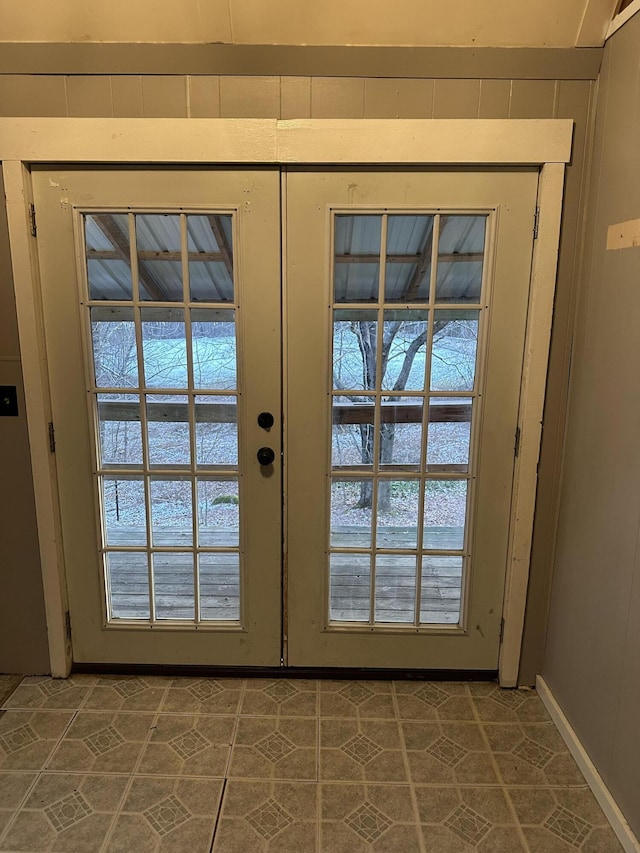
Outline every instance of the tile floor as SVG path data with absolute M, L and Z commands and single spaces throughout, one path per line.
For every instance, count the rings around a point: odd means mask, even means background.
M 489 683 L 205 679 L 76 675 L 64 681 L 41 677 L 28 677 L 6 698 L 0 712 L 0 850 L 78 853 L 158 851 L 165 853 L 252 853 L 259 851 L 339 853 L 378 851 L 386 853 L 553 852 L 613 853 L 622 850 L 535 691 L 504 691 Z

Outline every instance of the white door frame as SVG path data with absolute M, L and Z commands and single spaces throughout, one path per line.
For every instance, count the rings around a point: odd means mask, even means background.
M 54 454 L 49 451 L 50 397 L 41 305 L 37 241 L 33 238 L 29 207 L 32 202 L 30 165 L 41 163 L 71 164 L 262 165 L 290 165 L 535 166 L 540 167 L 538 237 L 534 244 L 519 416 L 520 450 L 515 462 L 499 671 L 502 686 L 516 686 L 524 623 L 546 379 L 558 253 L 565 165 L 570 159 L 573 128 L 572 120 L 385 120 L 140 119 L 0 118 L 0 158 L 3 168 L 35 498 L 51 669 L 53 676 L 64 677 L 70 672 L 72 657 Z M 60 205 L 68 202 L 60 186 Z

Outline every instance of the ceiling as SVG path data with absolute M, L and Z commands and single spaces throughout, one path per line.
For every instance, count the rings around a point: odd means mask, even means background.
M 28 3 L 6 0 L 0 8 L 0 42 L 98 42 L 270 44 L 507 47 L 568 47 L 601 45 L 619 0 L 538 0 L 524 3 L 513 0 L 408 0 L 324 0 L 313 4 L 304 0 L 181 0 L 180 4 L 152 0 L 109 0 L 32 0 Z

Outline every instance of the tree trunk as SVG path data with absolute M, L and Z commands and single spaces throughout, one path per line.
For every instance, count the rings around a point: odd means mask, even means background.
M 362 465 L 373 465 L 374 437 L 374 427 L 370 424 L 364 424 L 360 426 L 361 446 L 361 453 Z M 360 495 L 357 505 L 358 508 L 371 508 L 373 496 L 372 491 L 372 479 L 366 479 L 361 482 Z
M 356 336 L 362 357 L 363 367 L 363 395 L 376 388 L 376 355 L 377 337 L 374 323 L 366 322 L 352 324 L 352 330 Z M 427 339 L 427 330 L 423 329 L 408 345 L 404 355 L 403 363 L 391 393 L 405 390 L 415 357 Z M 405 326 L 404 321 L 398 321 L 384 324 L 382 346 L 382 374 L 385 374 L 393 343 L 398 334 Z M 395 436 L 395 424 L 381 424 L 380 445 L 380 460 L 382 464 L 391 464 L 393 459 Z M 374 427 L 370 424 L 360 426 L 362 465 L 373 465 L 374 435 Z M 391 483 L 386 480 L 379 480 L 378 507 L 380 512 L 389 512 L 391 507 Z M 371 509 L 373 500 L 373 487 L 371 478 L 361 481 L 360 494 L 357 507 Z M 434 325 L 434 336 L 439 334 L 448 323 L 437 321 Z
M 393 454 L 395 438 L 395 424 L 391 423 L 381 425 L 380 442 L 380 458 L 381 464 L 390 464 L 393 460 Z M 391 509 L 391 484 L 389 480 L 379 479 L 378 500 L 378 512 L 388 513 Z

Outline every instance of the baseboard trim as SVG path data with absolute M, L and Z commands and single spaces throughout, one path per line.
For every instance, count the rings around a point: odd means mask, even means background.
M 382 668 L 324 667 L 250 666 L 159 665 L 155 664 L 106 663 L 73 663 L 72 673 L 120 675 L 147 675 L 201 677 L 270 678 L 285 678 L 349 680 L 367 679 L 371 680 L 470 681 L 496 681 L 498 674 L 496 670 L 450 670 Z
M 626 853 L 640 853 L 640 843 L 635 835 L 574 730 L 555 698 L 543 677 L 538 675 L 536 679 L 536 688 L 541 699 L 573 757 L 578 765 L 594 795 Z

